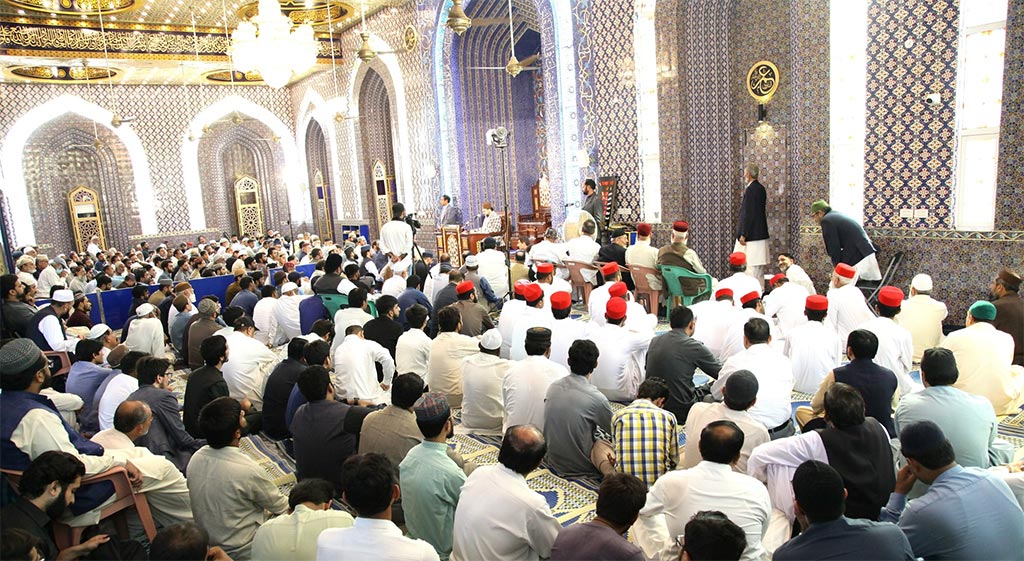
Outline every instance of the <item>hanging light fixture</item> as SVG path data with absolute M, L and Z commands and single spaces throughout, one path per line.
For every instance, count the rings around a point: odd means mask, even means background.
M 362 0 L 361 5 L 361 25 L 362 29 L 359 36 L 362 38 L 362 43 L 360 48 L 357 52 L 357 57 L 365 63 L 369 63 L 378 56 L 377 54 L 372 48 L 369 43 L 369 38 L 370 36 L 366 28 L 365 16 L 366 8 L 365 0 Z
M 453 0 L 453 4 L 449 11 L 446 26 L 460 36 L 472 25 L 472 20 L 467 16 L 462 7 L 462 0 Z
M 315 64 L 318 48 L 310 23 L 305 23 L 292 30 L 292 21 L 282 13 L 278 0 L 259 0 L 257 15 L 250 21 L 241 22 L 231 36 L 230 55 L 236 68 L 242 72 L 258 71 L 267 84 L 275 88 L 282 88 L 289 82 L 293 74 L 301 74 Z
M 515 44 L 514 29 L 512 13 L 512 0 L 508 0 L 509 18 L 510 44 L 510 58 L 505 68 L 506 72 L 514 78 L 521 72 L 523 67 L 515 55 Z

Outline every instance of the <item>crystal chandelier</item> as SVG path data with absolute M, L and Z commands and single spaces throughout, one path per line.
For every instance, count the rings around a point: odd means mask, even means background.
M 293 74 L 301 74 L 316 63 L 318 44 L 314 37 L 312 26 L 307 23 L 300 25 L 293 32 L 291 19 L 283 14 L 278 0 L 259 0 L 258 13 L 251 21 L 242 22 L 232 34 L 229 52 L 236 68 L 243 72 L 258 71 L 268 85 L 274 88 L 282 88 L 289 82 Z

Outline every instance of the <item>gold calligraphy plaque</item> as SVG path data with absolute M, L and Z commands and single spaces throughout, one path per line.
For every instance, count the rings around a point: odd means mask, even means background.
M 750 69 L 746 79 L 746 85 L 748 93 L 760 104 L 766 104 L 773 96 L 779 87 L 780 77 L 779 71 L 775 64 L 766 60 L 755 63 Z

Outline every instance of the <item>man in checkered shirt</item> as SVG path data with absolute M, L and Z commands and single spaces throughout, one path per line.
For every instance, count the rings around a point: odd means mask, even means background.
M 675 468 L 679 457 L 677 429 L 677 421 L 674 414 L 662 408 L 668 396 L 668 386 L 662 378 L 648 378 L 639 386 L 637 399 L 614 415 L 612 425 L 617 471 L 634 475 L 650 486 L 663 474 Z

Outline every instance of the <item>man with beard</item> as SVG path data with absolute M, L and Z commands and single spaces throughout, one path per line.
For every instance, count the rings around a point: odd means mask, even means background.
M 39 540 L 37 547 L 43 559 L 147 559 L 146 553 L 138 542 L 112 540 L 107 534 L 98 534 L 80 544 L 58 551 L 53 535 L 51 522 L 61 517 L 67 508 L 75 502 L 75 494 L 85 473 L 85 465 L 72 454 L 56 451 L 50 451 L 42 454 L 28 466 L 21 478 L 19 485 L 19 499 L 5 507 L 0 515 L 4 529 L 18 528 L 26 531 Z

